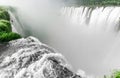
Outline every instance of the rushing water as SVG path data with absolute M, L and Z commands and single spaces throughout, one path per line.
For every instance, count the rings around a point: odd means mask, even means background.
M 43 41 L 44 42 L 52 46 L 62 53 L 66 56 L 68 60 L 76 70 L 79 68 L 84 70 L 89 74 L 101 75 L 106 74 L 112 70 L 112 69 L 119 68 L 120 63 L 119 62 L 120 53 L 118 52 L 120 51 L 119 47 L 120 43 L 119 36 L 119 25 L 120 19 L 119 21 L 120 12 L 119 7 L 105 7 L 107 8 L 102 7 L 98 8 L 80 7 L 66 7 L 62 8 L 60 12 L 61 12 L 60 17 L 62 17 L 62 22 L 58 23 L 59 20 L 57 20 L 57 23 L 51 25 L 51 24 L 44 26 L 39 27 L 38 25 L 34 24 L 35 25 L 36 25 L 34 29 L 30 29 L 26 28 L 30 31 L 35 33 L 37 34 L 31 34 L 35 36 L 36 36 L 42 40 L 41 35 L 45 34 L 44 36 L 46 36 L 47 40 L 44 38 Z M 42 32 L 40 31 L 38 30 L 42 30 Z M 30 28 L 32 26 L 31 24 Z M 35 28 L 38 27 L 37 29 Z M 46 40 L 45 42 L 44 39 Z
M 17 15 L 18 17 L 13 23 L 19 19 L 20 23 L 24 26 L 20 27 L 23 28 L 25 33 L 25 34 L 30 35 L 36 36 L 38 38 L 43 42 L 48 44 L 52 46 L 64 55 L 68 60 L 75 70 L 75 71 L 80 68 L 81 69 L 85 70 L 87 74 L 99 75 L 103 75 L 106 74 L 112 70 L 120 67 L 120 61 L 119 63 L 120 55 L 120 47 L 119 49 L 120 43 L 120 37 L 119 33 L 120 27 L 120 7 L 98 7 L 94 8 L 84 7 L 64 7 L 60 10 L 60 6 L 51 4 L 52 3 L 46 2 L 45 1 L 45 5 L 49 3 L 49 6 L 43 5 L 39 5 L 40 2 L 36 3 L 36 1 L 30 0 L 28 5 L 26 0 L 23 5 L 24 6 L 19 6 L 22 5 L 22 1 L 17 7 L 17 12 L 13 12 L 13 14 Z M 21 33 L 23 32 L 18 32 Z
M 56 52 L 55 50 L 48 46 L 42 43 L 37 39 L 34 37 L 30 37 L 26 38 L 22 38 L 17 40 L 10 41 L 9 43 L 2 45 L 1 44 L 0 51 L 0 78 L 81 78 L 82 76 L 80 72 L 78 73 L 80 74 L 76 73 L 72 72 L 72 71 L 67 63 L 65 59 L 61 54 Z
M 101 73 L 103 74 L 114 69 L 119 68 L 120 64 L 119 62 L 120 52 L 119 54 L 120 48 L 119 50 L 120 42 L 120 37 L 119 32 L 120 26 L 119 28 L 120 20 L 120 7 L 98 7 L 94 8 L 84 7 L 66 7 L 61 10 L 61 11 L 68 24 L 68 21 L 71 26 L 67 26 L 68 31 L 70 36 L 69 40 L 66 40 L 65 42 L 72 45 L 71 47 L 73 52 L 70 53 L 71 56 L 75 56 L 77 57 L 73 59 L 75 60 L 79 59 L 79 63 L 72 61 L 73 63 L 71 64 L 76 64 L 73 66 L 78 68 L 80 66 L 87 71 L 91 73 L 93 73 L 93 72 L 100 75 Z M 71 60 L 74 58 L 70 59 Z M 83 64 L 85 65 L 80 65 Z M 84 58 L 84 62 L 83 60 Z

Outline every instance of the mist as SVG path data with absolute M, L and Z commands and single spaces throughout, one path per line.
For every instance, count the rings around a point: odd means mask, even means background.
M 114 69 L 118 68 L 120 64 L 118 61 L 120 55 L 119 51 L 120 51 L 119 47 L 120 43 L 119 36 L 119 31 L 116 30 L 119 17 L 118 16 L 119 12 L 118 9 L 120 8 L 109 8 L 105 9 L 101 8 L 96 8 L 96 10 L 93 10 L 91 14 L 88 12 L 91 16 L 89 23 L 88 25 L 86 22 L 87 18 L 89 18 L 89 16 L 86 17 L 88 9 L 85 9 L 83 13 L 85 14 L 79 14 L 80 10 L 82 10 L 81 7 L 77 9 L 77 11 L 72 12 L 72 10 L 67 8 L 68 12 L 67 14 L 66 10 L 60 8 L 66 7 L 65 6 L 65 1 L 61 0 L 33 0 L 23 0 L 25 1 L 17 0 L 0 0 L 0 4 L 3 5 L 8 6 L 12 6 L 15 10 L 15 12 L 10 11 L 15 15 L 17 21 L 13 20 L 13 23 L 16 22 L 20 23 L 19 27 L 15 26 L 19 33 L 20 33 L 25 36 L 23 37 L 29 36 L 33 36 L 38 37 L 40 41 L 49 45 L 56 49 L 56 50 L 64 55 L 72 66 L 74 71 L 76 71 L 79 69 L 85 70 L 86 74 L 101 75 L 107 74 L 113 69 Z M 113 16 L 115 17 L 110 17 L 115 13 L 116 11 L 116 15 Z M 18 31 L 20 30 L 19 28 L 23 29 L 23 31 Z M 102 10 L 104 10 L 105 11 L 103 13 Z M 106 26 L 106 22 L 107 20 L 107 24 Z

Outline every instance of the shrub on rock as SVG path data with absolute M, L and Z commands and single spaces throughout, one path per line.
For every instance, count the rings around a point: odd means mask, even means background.
M 5 33 L 7 32 L 0 32 L 0 42 L 6 42 L 17 39 L 21 38 L 22 37 L 18 34 L 13 32 Z
M 0 8 L 0 19 L 8 20 L 9 21 L 10 20 L 10 16 L 7 10 Z
M 19 34 L 12 32 L 12 29 L 10 21 L 10 16 L 8 12 L 5 8 L 0 7 L 0 43 L 9 42 L 9 41 L 21 38 L 21 36 Z
M 0 32 L 11 32 L 12 30 L 10 22 L 6 20 L 0 20 Z
M 118 70 L 114 72 L 114 78 L 120 78 L 120 71 Z

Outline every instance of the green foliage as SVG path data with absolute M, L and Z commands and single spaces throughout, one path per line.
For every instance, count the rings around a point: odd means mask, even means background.
M 0 32 L 0 41 L 1 43 L 6 42 L 17 39 L 18 39 L 22 37 L 18 34 L 13 32 L 5 33 L 7 32 Z
M 114 74 L 114 78 L 120 78 L 120 70 L 118 70 L 113 73 Z
M 76 0 L 76 3 L 79 5 L 92 6 L 119 6 L 120 4 L 120 0 Z
M 6 20 L 0 20 L 0 32 L 4 32 L 2 31 L 7 32 L 11 32 L 12 30 L 10 22 Z
M 8 20 L 9 21 L 10 20 L 10 16 L 7 10 L 6 10 L 2 8 L 0 8 L 0 19 Z
M 0 43 L 9 42 L 9 41 L 21 38 L 21 36 L 19 34 L 12 32 L 12 29 L 10 21 L 10 17 L 8 12 L 5 8 L 1 8 L 0 6 Z
M 120 78 L 120 70 L 114 70 L 112 74 L 110 75 L 104 75 L 104 77 L 102 78 Z

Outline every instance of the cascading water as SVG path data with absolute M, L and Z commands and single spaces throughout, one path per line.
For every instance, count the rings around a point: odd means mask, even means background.
M 1 47 L 0 48 L 1 55 L 0 58 L 0 78 L 81 78 L 80 75 L 78 75 L 74 73 L 70 70 L 68 68 L 69 65 L 66 62 L 64 58 L 60 53 L 56 53 L 56 51 L 55 50 L 40 42 L 36 38 L 32 37 L 27 37 L 29 38 L 21 38 L 23 39 L 14 40 L 6 44 Z
M 17 14 L 13 12 L 13 14 L 15 14 L 18 16 L 20 16 L 19 19 L 22 22 L 26 22 L 26 24 L 23 24 L 24 28 L 31 32 L 30 35 L 32 35 L 38 37 L 41 41 L 43 37 L 41 34 L 47 37 L 41 42 L 47 43 L 55 48 L 67 57 L 68 61 L 72 64 L 73 68 L 75 68 L 75 72 L 79 68 L 84 70 L 89 74 L 97 75 L 102 76 L 105 74 L 107 74 L 114 69 L 119 68 L 120 62 L 119 64 L 119 59 L 118 61 L 120 55 L 119 51 L 120 51 L 119 47 L 120 43 L 119 36 L 120 21 L 119 19 L 120 13 L 119 15 L 120 9 L 119 11 L 120 7 L 98 7 L 94 8 L 86 7 L 81 6 L 83 7 L 65 7 L 61 9 L 58 18 L 56 19 L 57 20 L 51 19 L 55 21 L 50 21 L 55 24 L 48 23 L 50 24 L 48 26 L 47 23 L 48 21 L 44 22 L 47 24 L 42 26 L 39 22 L 38 24 L 39 21 L 35 21 L 33 20 L 41 20 L 41 18 L 33 18 L 31 13 L 29 13 L 25 11 L 27 13 L 25 14 L 19 14 L 22 12 L 24 13 L 24 11 L 23 11 L 18 10 L 18 14 Z M 25 19 L 28 18 L 30 18 L 30 20 L 35 22 L 28 22 L 29 21 Z M 28 13 L 29 15 L 29 17 L 27 17 L 26 14 Z M 38 11 L 34 10 L 39 13 L 39 9 Z M 25 17 L 21 19 L 20 17 Z M 47 41 L 43 41 L 47 39 Z M 62 23 L 61 21 L 62 18 Z M 44 29 L 44 33 L 43 31 Z
M 92 29 L 93 32 L 93 30 L 98 31 L 103 31 L 107 32 L 110 31 L 115 32 L 119 31 L 120 27 L 119 28 L 120 24 L 119 25 L 120 21 L 120 7 L 95 7 L 97 8 L 93 7 L 94 8 L 86 7 L 66 7 L 61 10 L 61 11 L 63 15 L 66 15 L 64 16 L 68 19 L 70 19 L 71 22 L 75 24 L 77 24 L 81 27 L 79 28 L 87 26 L 87 29 Z M 70 20 L 66 20 L 68 21 Z
M 73 43 L 70 44 L 73 44 L 74 42 L 73 48 L 76 50 L 70 55 L 72 55 L 75 53 L 79 54 L 74 56 L 76 56 L 77 57 L 73 59 L 75 60 L 79 59 L 79 63 L 72 61 L 72 65 L 73 63 L 75 68 L 81 66 L 81 68 L 85 68 L 85 70 L 91 73 L 93 73 L 93 72 L 100 75 L 100 74 L 104 74 L 109 71 L 120 68 L 120 62 L 119 64 L 120 55 L 119 50 L 120 52 L 119 46 L 120 48 L 120 32 L 119 34 L 120 26 L 120 7 L 93 7 L 95 8 L 86 7 L 80 6 L 82 7 L 66 7 L 62 8 L 61 12 L 64 17 L 68 25 L 69 22 L 69 26 L 66 27 L 69 29 L 71 35 L 71 39 L 73 39 Z M 84 59 L 84 62 L 81 61 Z M 82 65 L 80 64 L 84 64 L 84 66 Z M 71 58 L 70 60 L 72 60 Z M 76 51 L 78 52 L 75 52 Z
M 119 34 L 120 26 L 120 7 L 93 7 L 95 8 L 80 6 L 82 7 L 65 7 L 61 9 L 59 14 L 58 10 L 60 10 L 52 5 L 52 7 L 49 7 L 51 4 L 48 6 L 49 1 L 45 0 L 47 3 L 42 3 L 42 1 L 32 0 L 18 1 L 17 3 L 17 0 L 11 5 L 17 5 L 14 7 L 18 7 L 17 9 L 17 13 L 13 12 L 11 13 L 14 15 L 18 16 L 19 20 L 17 19 L 12 20 L 18 22 L 22 22 L 24 27 L 20 27 L 25 29 L 25 33 L 27 29 L 28 34 L 30 32 L 29 36 L 30 35 L 34 36 L 38 38 L 43 42 L 48 44 L 52 46 L 64 55 L 76 70 L 79 68 L 84 70 L 89 74 L 98 75 L 102 76 L 112 70 L 120 67 L 119 59 L 120 55 L 119 51 L 120 51 L 119 47 L 120 45 L 120 32 Z M 50 11 L 49 11 L 53 7 L 55 8 Z M 18 32 L 22 34 L 22 31 Z M 57 10 L 57 12 L 56 13 L 56 8 Z

